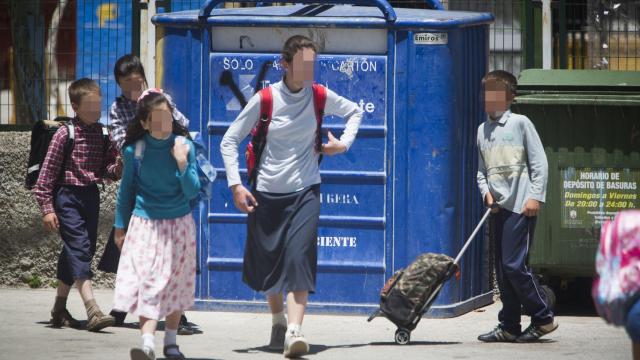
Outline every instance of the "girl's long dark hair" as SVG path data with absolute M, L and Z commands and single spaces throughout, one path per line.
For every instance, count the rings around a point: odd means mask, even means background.
M 151 92 L 138 101 L 136 115 L 133 121 L 129 125 L 126 131 L 125 141 L 124 146 L 135 143 L 137 140 L 142 139 L 147 130 L 142 127 L 141 121 L 147 121 L 152 110 L 163 103 L 165 103 L 173 115 L 173 108 L 166 97 L 161 93 Z M 188 130 L 174 118 L 172 124 L 172 130 L 173 134 L 190 138 Z
M 128 54 L 119 58 L 116 62 L 114 68 L 114 75 L 117 83 L 119 84 L 120 78 L 128 76 L 135 73 L 141 76 L 146 87 L 147 81 L 144 69 L 142 63 L 138 57 L 132 54 Z

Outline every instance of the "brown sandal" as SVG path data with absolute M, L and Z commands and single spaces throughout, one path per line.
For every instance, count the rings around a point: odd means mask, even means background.
M 65 308 L 55 311 L 51 311 L 51 315 L 50 324 L 55 328 L 60 328 L 64 326 L 74 328 L 80 328 L 80 322 L 72 317 L 68 310 Z
M 101 330 L 107 327 L 113 326 L 115 323 L 115 317 L 108 315 L 104 315 L 101 311 L 97 311 L 88 319 L 87 326 L 87 330 L 92 332 L 96 332 Z

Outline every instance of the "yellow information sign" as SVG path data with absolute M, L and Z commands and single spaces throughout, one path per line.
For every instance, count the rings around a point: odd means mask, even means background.
M 609 168 L 605 169 L 585 168 L 569 168 L 561 169 L 562 188 L 562 227 L 569 228 L 590 228 L 599 227 L 604 222 L 613 218 L 618 211 L 640 207 L 640 169 L 619 169 Z

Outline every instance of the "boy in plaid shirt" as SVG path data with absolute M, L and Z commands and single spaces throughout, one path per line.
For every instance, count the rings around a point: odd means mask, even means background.
M 51 323 L 54 327 L 67 326 L 77 326 L 78 322 L 70 315 L 66 308 L 66 302 L 72 285 L 76 284 L 86 308 L 88 320 L 87 327 L 88 331 L 98 331 L 114 324 L 114 318 L 102 313 L 94 298 L 91 283 L 92 274 L 91 263 L 96 246 L 100 202 L 98 186 L 103 177 L 116 180 L 121 176 L 122 164 L 117 159 L 118 152 L 112 140 L 104 141 L 103 128 L 99 123 L 101 96 L 98 84 L 92 80 L 84 78 L 74 81 L 69 87 L 68 92 L 76 116 L 68 126 L 61 126 L 52 139 L 34 190 L 36 199 L 42 211 L 44 225 L 48 230 L 59 231 L 63 242 L 63 248 L 59 257 L 57 269 L 57 277 L 60 281 L 53 309 Z M 74 134 L 73 148 L 65 155 L 65 146 L 71 130 Z

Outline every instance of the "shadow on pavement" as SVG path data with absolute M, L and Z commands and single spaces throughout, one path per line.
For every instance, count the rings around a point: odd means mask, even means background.
M 454 345 L 461 344 L 461 342 L 450 342 L 430 341 L 411 341 L 409 344 L 405 345 L 399 345 L 394 342 L 373 342 L 368 345 L 375 346 L 415 346 L 422 345 L 426 346 L 435 345 Z
M 370 345 L 371 344 L 355 344 L 335 345 L 331 346 L 316 344 L 310 344 L 310 350 L 308 355 L 312 355 L 317 354 L 330 349 L 344 349 L 362 347 Z M 247 354 L 261 352 L 267 353 L 278 354 L 282 353 L 282 351 L 277 351 L 271 350 L 268 346 L 264 345 L 264 346 L 233 350 L 234 352 L 239 353 L 245 353 Z

